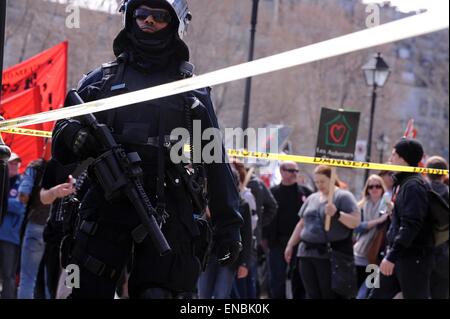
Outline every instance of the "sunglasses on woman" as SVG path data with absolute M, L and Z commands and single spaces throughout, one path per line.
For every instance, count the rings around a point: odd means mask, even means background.
M 378 184 L 376 185 L 368 185 L 368 187 L 366 187 L 370 190 L 371 189 L 382 189 L 382 186 Z
M 299 173 L 299 170 L 297 169 L 283 169 L 283 171 L 291 173 Z
M 148 18 L 150 16 L 152 16 L 154 20 L 158 23 L 170 23 L 171 21 L 171 16 L 169 12 L 163 10 L 151 9 L 140 8 L 135 10 L 133 17 L 140 20 L 144 20 Z

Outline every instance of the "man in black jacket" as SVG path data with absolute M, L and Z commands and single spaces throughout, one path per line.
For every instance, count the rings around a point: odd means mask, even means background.
M 257 285 L 255 294 L 258 295 L 264 294 L 268 291 L 267 264 L 266 262 L 268 253 L 268 247 L 267 240 L 263 240 L 263 228 L 269 225 L 275 217 L 278 205 L 275 199 L 270 191 L 263 181 L 254 174 L 253 173 L 247 185 L 255 198 L 256 206 L 256 212 L 258 219 L 256 229 L 253 231 L 256 238 L 256 256 L 252 257 L 256 259 L 253 268 L 254 273 L 258 273 Z M 258 271 L 258 264 L 260 262 L 261 271 Z
M 297 179 L 299 171 L 297 163 L 285 161 L 280 166 L 280 171 L 282 178 L 281 184 L 273 187 L 271 191 L 278 204 L 278 208 L 275 217 L 272 221 L 264 230 L 263 236 L 268 237 L 269 253 L 268 257 L 269 263 L 269 275 L 270 297 L 276 299 L 286 299 L 285 291 L 286 271 L 287 265 L 284 259 L 284 251 L 291 235 L 299 219 L 298 213 L 303 204 L 306 199 L 312 192 L 306 187 L 297 183 Z M 304 287 L 297 287 L 303 283 L 298 278 L 294 277 L 292 286 L 293 294 L 296 294 L 297 289 L 304 290 Z M 291 262 L 290 268 L 295 266 L 296 260 Z M 295 295 L 294 298 L 301 298 Z M 302 293 L 297 294 L 302 295 Z
M 389 230 L 387 234 L 388 247 L 386 256 L 380 265 L 380 287 L 372 291 L 370 298 L 377 299 L 392 298 L 401 291 L 405 299 L 426 299 L 430 297 L 430 278 L 432 267 L 434 243 L 431 221 L 428 212 L 427 184 L 419 174 L 402 172 L 394 175 L 394 189 L 393 200 L 395 205 Z M 417 167 L 424 154 L 422 146 L 418 141 L 403 138 L 395 146 L 392 152 L 390 162 L 395 165 L 410 166 Z

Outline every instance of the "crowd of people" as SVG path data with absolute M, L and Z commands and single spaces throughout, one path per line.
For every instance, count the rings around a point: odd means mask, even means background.
M 236 187 L 240 195 L 239 211 L 244 221 L 241 228 L 242 249 L 237 260 L 227 265 L 220 264 L 214 242 L 209 252 L 208 261 L 197 279 L 196 290 L 182 297 L 186 298 L 247 299 L 269 298 L 319 299 L 352 298 L 362 299 L 419 298 L 448 299 L 449 268 L 448 241 L 435 247 L 426 193 L 431 188 L 449 204 L 448 176 L 442 175 L 426 175 L 383 171 L 368 177 L 359 200 L 338 177 L 331 186 L 332 167 L 318 165 L 314 171 L 314 186 L 310 190 L 301 177 L 299 166 L 294 162 L 282 162 L 280 166 L 281 183 L 270 188 L 258 178 L 253 168 L 234 158 L 231 165 Z M 0 228 L 1 297 L 25 299 L 40 298 L 49 299 L 70 297 L 71 290 L 65 287 L 64 250 L 71 250 L 67 242 L 67 207 L 85 194 L 89 184 L 87 171 L 75 166 L 63 166 L 54 160 L 39 159 L 30 163 L 23 174 L 19 174 L 21 158 L 13 152 L 8 162 L 10 187 L 7 213 Z M 351 296 L 339 294 L 334 287 L 333 250 L 353 257 L 357 290 Z M 417 166 L 423 157 L 423 147 L 415 140 L 402 139 L 393 149 L 391 162 L 398 165 Z M 116 298 L 129 298 L 127 287 L 131 265 L 127 265 L 123 270 L 115 290 Z M 448 169 L 448 164 L 442 157 L 434 156 L 427 159 L 427 168 Z M 369 285 L 368 278 L 372 272 L 367 270 L 369 265 L 380 266 L 379 286 Z M 211 224 L 210 207 L 202 217 Z M 330 229 L 325 229 L 326 215 L 331 218 Z

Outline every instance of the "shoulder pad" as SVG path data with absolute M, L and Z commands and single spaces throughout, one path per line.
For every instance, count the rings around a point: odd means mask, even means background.
M 105 69 L 116 67 L 120 64 L 116 61 L 112 61 L 107 63 L 102 64 L 102 67 L 100 68 Z
M 84 75 L 80 81 L 79 82 L 77 87 L 77 91 L 79 91 L 93 83 L 98 82 L 102 79 L 103 75 L 103 72 L 101 67 L 96 69 L 95 69 L 88 73 Z
M 103 79 L 105 80 L 109 78 L 110 76 L 114 76 L 116 74 L 119 64 L 119 62 L 115 61 L 107 63 L 103 64 L 102 65 Z

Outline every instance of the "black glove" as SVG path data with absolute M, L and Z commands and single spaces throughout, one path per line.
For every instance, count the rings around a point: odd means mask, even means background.
M 223 235 L 216 237 L 216 255 L 220 264 L 224 266 L 225 265 L 229 265 L 235 263 L 238 258 L 243 246 L 242 246 L 239 229 L 238 229 Z
M 81 128 L 75 135 L 73 140 L 72 149 L 75 155 L 76 155 L 82 159 L 85 159 L 89 157 L 95 157 L 98 153 L 99 146 L 94 137 L 87 129 Z

